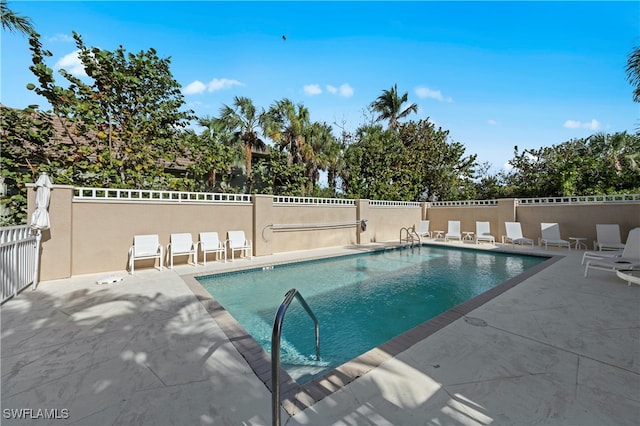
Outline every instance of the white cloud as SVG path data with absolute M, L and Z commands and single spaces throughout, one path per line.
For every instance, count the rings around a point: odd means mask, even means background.
M 219 79 L 214 77 L 208 84 L 208 92 L 212 92 L 225 89 L 228 89 L 234 86 L 243 86 L 245 85 L 237 80 L 224 78 Z
M 335 86 L 330 85 L 326 85 L 326 87 L 327 91 L 333 94 L 336 94 L 338 90 Z
M 79 50 L 77 50 L 64 56 L 56 62 L 55 67 L 57 69 L 64 69 L 72 75 L 79 77 L 86 77 L 87 75 L 83 65 L 78 55 Z
M 184 88 L 182 92 L 185 94 L 201 94 L 206 91 L 211 92 L 228 89 L 234 86 L 244 86 L 244 84 L 237 80 L 224 78 L 214 78 L 206 84 L 198 80 L 193 81 Z
M 454 100 L 450 97 L 445 98 L 442 94 L 440 90 L 433 90 L 426 87 L 420 86 L 415 89 L 415 93 L 419 98 L 423 99 L 427 98 L 434 99 L 439 101 L 451 103 Z
M 349 84 L 345 83 L 339 87 L 338 92 L 339 90 L 339 95 L 343 97 L 349 97 L 353 96 L 354 92 L 354 90 Z
M 569 120 L 565 121 L 564 125 L 565 128 L 574 129 L 582 128 L 592 130 L 597 130 L 601 127 L 601 123 L 595 119 L 591 119 L 593 120 L 586 122 L 582 122 L 574 120 Z
M 200 81 L 196 80 L 191 83 L 184 88 L 182 92 L 185 94 L 189 95 L 194 94 L 199 94 L 203 93 L 206 89 L 206 85 Z
M 497 125 L 497 121 L 492 119 L 490 119 L 486 122 L 490 125 Z
M 46 41 L 53 42 L 74 42 L 74 40 L 70 35 L 60 33 L 53 36 L 48 37 Z
M 305 85 L 303 88 L 304 93 L 311 96 L 318 95 L 322 93 L 322 91 L 318 84 L 310 84 L 309 85 Z

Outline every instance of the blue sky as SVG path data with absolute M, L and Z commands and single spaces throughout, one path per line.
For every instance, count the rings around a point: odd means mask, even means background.
M 75 67 L 72 31 L 80 33 L 86 45 L 114 51 L 121 44 L 129 53 L 155 48 L 161 57 L 170 57 L 172 74 L 183 87 L 186 103 L 199 116 L 214 116 L 237 95 L 251 98 L 256 106 L 267 108 L 275 101 L 286 97 L 307 107 L 313 121 L 337 122 L 352 131 L 368 120 L 367 106 L 395 83 L 401 93 L 408 92 L 410 102 L 419 104 L 419 111 L 411 119 L 428 119 L 449 132 L 450 139 L 466 146 L 466 154 L 477 154 L 479 162 L 488 162 L 498 171 L 513 155 L 513 149 L 549 146 L 600 132 L 635 131 L 640 125 L 640 108 L 632 102 L 632 89 L 625 77 L 626 60 L 633 47 L 640 45 L 640 2 L 463 2 L 459 1 L 365 2 L 327 2 L 109 1 L 9 1 L 9 7 L 17 13 L 31 18 L 46 48 L 54 54 L 47 64 L 70 71 Z M 35 103 L 48 110 L 45 100 L 24 87 L 37 81 L 28 69 L 31 59 L 26 37 L 2 31 L 0 103 L 16 108 Z

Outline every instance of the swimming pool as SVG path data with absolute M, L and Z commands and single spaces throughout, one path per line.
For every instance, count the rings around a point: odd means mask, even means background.
M 545 261 L 543 257 L 444 247 L 425 246 L 418 248 L 388 250 L 251 270 L 195 278 L 266 351 L 270 352 L 273 321 L 276 310 L 289 289 L 296 288 L 303 296 L 319 320 L 320 331 L 321 361 L 315 360 L 313 323 L 297 302 L 292 303 L 286 315 L 282 335 L 282 367 L 300 384 L 305 383 L 428 320 L 479 295 Z

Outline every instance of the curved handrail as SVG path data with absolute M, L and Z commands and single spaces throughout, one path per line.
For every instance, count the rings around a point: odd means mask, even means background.
M 406 242 L 410 242 L 412 247 L 416 239 L 417 239 L 418 243 L 418 245 L 421 245 L 421 239 L 420 237 L 415 230 L 415 227 L 402 227 L 400 230 L 400 235 L 399 242 L 401 243 L 403 242 L 402 235 L 403 231 L 406 231 Z
M 272 334 L 271 348 L 272 390 L 272 422 L 273 426 L 280 426 L 280 344 L 283 321 L 287 310 L 294 297 L 297 299 L 314 322 L 315 334 L 315 339 L 316 359 L 320 361 L 319 330 L 319 324 L 316 317 L 300 293 L 295 288 L 289 290 L 285 295 L 285 297 L 278 309 L 275 316 Z

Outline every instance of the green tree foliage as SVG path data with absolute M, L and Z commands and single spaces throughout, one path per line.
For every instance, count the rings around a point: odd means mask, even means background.
M 627 78 L 629 82 L 634 88 L 633 93 L 633 101 L 640 104 L 640 46 L 635 46 L 632 50 L 627 59 L 626 72 Z
M 11 32 L 17 32 L 26 35 L 31 35 L 34 31 L 33 25 L 31 19 L 17 14 L 9 8 L 7 0 L 0 0 L 0 22 L 2 29 Z
M 229 130 L 227 125 L 223 121 L 216 117 L 206 116 L 198 119 L 198 123 L 203 129 L 196 139 L 190 139 L 194 144 L 191 151 L 195 153 L 199 151 L 204 158 L 196 156 L 195 163 L 190 166 L 192 171 L 196 171 L 195 175 L 199 177 L 204 175 L 204 180 L 203 184 L 205 191 L 216 191 L 223 190 L 223 187 L 218 183 L 218 176 L 222 177 L 222 183 L 228 183 L 231 179 L 230 166 L 239 164 L 244 162 L 244 153 L 236 136 Z M 218 155 L 223 155 L 222 161 L 218 162 Z M 196 188 L 200 183 L 196 182 Z M 224 190 L 229 190 L 226 186 Z M 199 147 L 194 145 L 199 144 Z
M 520 151 L 515 147 L 514 158 L 508 162 L 514 167 L 506 178 L 506 185 L 509 189 L 509 196 L 518 197 L 534 197 L 609 194 L 625 192 L 637 192 L 640 188 L 640 172 L 637 165 L 640 151 L 640 138 L 639 134 L 631 135 L 625 132 L 620 132 L 611 135 L 600 133 L 585 139 L 575 139 L 554 146 Z
M 345 168 L 342 174 L 343 188 L 348 198 L 385 199 L 402 199 L 395 197 L 388 197 L 388 194 L 396 192 L 392 189 L 394 176 L 398 177 L 393 170 L 397 165 L 403 147 L 393 133 L 385 130 L 379 125 L 368 125 L 358 129 L 356 133 L 356 142 L 347 147 L 345 154 Z
M 230 166 L 234 161 L 234 150 L 230 147 L 216 140 L 206 131 L 199 135 L 189 130 L 183 133 L 182 139 L 187 157 L 189 161 L 187 168 L 188 173 L 175 187 L 181 186 L 185 190 L 201 192 L 230 192 L 228 184 L 232 177 L 230 170 Z M 218 177 L 221 177 L 221 182 L 218 181 Z
M 370 106 L 374 113 L 378 114 L 376 121 L 388 120 L 389 129 L 396 129 L 399 125 L 399 120 L 406 117 L 412 113 L 417 113 L 418 108 L 417 104 L 414 103 L 406 107 L 402 106 L 408 101 L 408 93 L 406 92 L 401 96 L 398 94 L 397 83 L 388 90 L 383 90 L 383 92 Z
M 245 97 L 234 97 L 233 106 L 224 105 L 221 110 L 219 120 L 227 131 L 231 133 L 232 137 L 230 140 L 241 147 L 245 162 L 245 168 L 247 179 L 249 184 L 245 191 L 251 193 L 252 171 L 252 154 L 254 150 L 262 150 L 266 149 L 266 143 L 260 138 L 258 133 L 261 114 L 257 112 L 257 110 L 250 98 Z
M 473 185 L 472 180 L 476 165 L 477 154 L 465 156 L 465 147 L 461 143 L 449 140 L 449 132 L 440 128 L 435 128 L 434 124 L 427 120 L 411 121 L 400 126 L 400 138 L 406 148 L 407 153 L 406 160 L 408 169 L 415 170 L 409 175 L 413 176 L 413 189 L 416 193 L 414 200 L 457 200 L 470 198 Z
M 45 59 L 52 54 L 43 49 L 38 36 L 34 34 L 30 39 L 33 64 L 30 68 L 38 80 L 40 86 L 30 85 L 37 93 L 45 97 L 53 108 L 53 113 L 64 121 L 70 138 L 76 144 L 83 144 L 81 150 L 82 159 L 95 164 L 97 169 L 85 175 L 83 181 L 79 181 L 75 170 L 77 163 L 76 157 L 69 167 L 74 170 L 71 177 L 68 173 L 65 177 L 76 184 L 87 184 L 93 182 L 106 186 L 166 189 L 171 179 L 165 172 L 183 152 L 179 130 L 187 125 L 189 120 L 194 118 L 191 111 L 180 111 L 184 104 L 179 84 L 173 78 L 169 68 L 171 61 L 167 58 L 160 58 L 154 48 L 134 54 L 128 52 L 121 46 L 114 52 L 97 48 L 87 48 L 79 34 L 74 33 L 78 54 L 90 81 L 88 83 L 64 70 L 60 70 L 61 75 L 70 83 L 66 88 L 56 85 L 52 69 L 46 66 Z
M 327 171 L 331 166 L 333 158 L 332 156 L 338 153 L 336 149 L 338 143 L 332 132 L 331 126 L 326 123 L 313 122 L 305 129 L 304 142 L 301 153 L 305 166 L 308 183 L 307 194 L 314 193 L 316 185 L 319 180 L 321 170 Z
M 304 165 L 296 164 L 289 164 L 288 154 L 269 146 L 268 148 L 269 154 L 267 159 L 260 160 L 256 168 L 254 177 L 256 184 L 257 192 L 262 194 L 279 195 L 304 196 L 308 183 L 308 179 L 305 175 L 305 169 Z
M 460 143 L 447 141 L 448 132 L 438 129 L 425 120 L 400 124 L 397 131 L 390 129 L 384 130 L 378 125 L 361 127 L 357 132 L 356 141 L 347 148 L 345 154 L 345 170 L 342 176 L 347 196 L 361 198 L 413 201 L 431 199 L 443 199 L 452 200 L 465 198 L 468 187 L 472 186 L 471 178 L 475 164 L 475 155 L 464 157 L 464 148 Z
M 27 190 L 25 183 L 34 183 L 41 171 L 50 171 L 51 166 L 55 164 L 51 158 L 54 149 L 50 141 L 53 139 L 54 133 L 51 116 L 36 111 L 35 105 L 23 110 L 0 107 L 0 137 L 2 144 L 0 159 L 0 180 L 4 185 L 6 192 L 1 199 L 0 210 L 4 212 L 0 217 L 0 226 L 13 225 L 25 223 L 26 219 Z
M 288 153 L 288 163 L 298 165 L 303 164 L 303 145 L 305 142 L 304 135 L 307 128 L 311 123 L 308 109 L 302 103 L 295 104 L 290 100 L 284 97 L 284 99 L 274 102 L 265 113 L 261 115 L 261 125 L 264 132 L 276 145 L 280 151 Z

